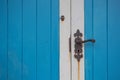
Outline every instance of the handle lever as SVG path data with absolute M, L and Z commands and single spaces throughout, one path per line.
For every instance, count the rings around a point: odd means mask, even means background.
M 83 43 L 90 42 L 95 43 L 95 39 L 87 39 L 89 40 L 85 40 L 80 43 Z

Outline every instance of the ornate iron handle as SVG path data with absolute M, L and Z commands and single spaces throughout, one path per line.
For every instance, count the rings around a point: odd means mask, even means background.
M 75 43 L 79 44 L 89 42 L 95 43 L 95 39 L 90 39 L 82 41 L 78 36 L 75 40 Z
M 82 34 L 78 29 L 77 31 L 74 35 L 75 39 L 75 46 L 74 44 L 75 48 L 75 49 L 74 53 L 75 51 L 74 57 L 77 59 L 78 63 L 83 56 L 82 52 L 83 50 L 82 51 L 83 45 L 83 43 L 90 42 L 94 43 L 96 41 L 93 39 L 84 40 L 83 42 L 82 38 Z
M 82 41 L 82 43 L 90 42 L 95 43 L 95 39 L 90 39 Z

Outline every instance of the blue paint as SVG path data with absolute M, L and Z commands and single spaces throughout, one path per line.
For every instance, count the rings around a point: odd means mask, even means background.
M 59 0 L 52 0 L 52 4 L 51 7 L 52 11 L 51 16 L 52 19 L 51 20 L 52 24 L 50 25 L 52 26 L 51 31 L 52 38 L 51 39 L 52 43 L 51 41 L 51 53 L 52 51 L 51 56 L 52 57 L 51 60 L 52 58 L 51 62 L 52 66 L 51 64 L 51 70 L 52 68 L 51 72 L 52 76 L 51 75 L 51 80 L 60 80 L 59 75 L 60 71 L 59 73 L 59 39 L 60 41 L 59 36 L 59 32 L 60 34 L 59 29 Z
M 112 79 L 116 80 L 120 80 L 120 68 L 119 70 L 120 66 L 120 46 L 119 48 L 120 42 L 120 35 L 119 37 L 120 31 L 120 8 L 119 10 L 120 6 L 120 0 L 109 0 L 108 3 L 108 79 L 110 80 L 114 80 Z
M 0 80 L 59 80 L 59 1 L 57 0 L 0 0 Z
M 107 5 L 107 0 L 94 0 L 93 5 L 93 36 L 96 40 L 96 43 L 94 45 L 94 51 L 93 56 L 94 54 L 93 61 L 94 59 L 93 63 L 93 67 L 94 65 L 93 70 L 93 80 L 107 80 L 107 7 L 106 3 Z
M 86 64 L 85 70 L 86 74 L 85 76 L 86 80 L 120 80 L 120 73 L 119 66 L 120 68 L 119 57 L 120 57 L 119 44 L 120 38 L 118 34 L 120 34 L 119 28 L 120 24 L 120 16 L 119 18 L 120 10 L 119 11 L 120 4 L 119 6 L 120 1 L 118 0 L 85 0 L 85 39 L 91 38 L 95 38 L 96 39 L 96 43 L 94 44 L 89 44 L 91 43 L 85 44 L 85 66 Z
M 35 55 L 37 55 L 36 51 L 37 53 L 36 49 L 37 51 L 36 47 L 37 49 L 36 44 L 37 46 L 36 42 L 37 44 L 36 39 L 36 34 L 37 36 L 36 31 L 36 26 L 37 28 L 36 24 L 37 26 L 36 21 L 36 0 L 23 0 L 23 15 L 22 13 L 23 17 L 23 34 L 22 32 L 23 36 L 23 49 L 22 56 L 23 60 L 22 65 L 22 70 L 23 70 L 22 72 L 23 80 L 36 80 L 36 68 L 37 62 L 36 58 L 37 56 Z
M 13 80 L 18 79 L 16 80 L 21 80 L 21 76 L 22 72 L 21 68 L 22 66 L 21 62 L 22 56 L 21 57 L 22 53 L 21 55 L 22 51 L 22 36 L 21 31 L 22 33 L 22 26 L 21 28 L 22 24 L 22 9 L 21 4 L 22 4 L 21 0 L 8 0 L 8 52 L 7 50 L 8 58 L 8 80 Z
M 8 40 L 7 35 L 7 0 L 0 0 L 0 80 L 7 80 L 7 38 Z
M 85 13 L 84 11 L 85 15 L 84 17 L 85 17 L 84 23 L 85 21 L 85 28 L 84 26 L 85 30 L 85 39 L 92 39 L 93 37 L 93 29 L 92 16 L 93 18 L 92 6 L 93 2 L 92 4 L 92 0 L 85 0 L 84 4 L 85 3 L 84 5 L 85 9 L 84 8 Z M 88 43 L 84 45 L 85 47 L 85 79 L 88 80 L 93 80 L 93 75 L 92 77 L 93 69 L 93 64 L 92 66 L 93 62 L 93 44 L 92 43 Z
M 59 80 L 59 1 L 57 0 L 1 0 L 0 3 L 0 80 L 54 80 Z M 118 34 L 120 33 L 119 29 L 120 23 L 120 16 L 119 18 L 120 11 L 118 8 L 120 7 L 119 3 L 120 3 L 118 0 L 85 0 L 85 39 L 93 38 L 97 39 L 95 44 L 89 43 L 85 44 L 85 79 L 88 80 L 120 80 L 120 71 L 119 66 L 120 68 L 119 57 L 120 57 L 119 44 L 120 39 Z
M 37 69 L 37 78 L 43 80 L 50 80 L 51 76 L 51 42 L 50 44 L 51 40 L 51 20 L 50 22 L 51 18 L 51 14 L 50 10 L 51 12 L 50 0 L 38 0 L 37 3 L 37 11 L 38 9 L 37 14 L 37 39 L 38 37 L 37 42 L 37 66 L 38 64 Z M 47 77 L 44 76 L 46 75 Z

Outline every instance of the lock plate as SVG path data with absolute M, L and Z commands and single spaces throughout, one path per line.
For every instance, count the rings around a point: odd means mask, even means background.
M 74 43 L 75 41 L 74 49 L 75 47 L 74 52 L 75 52 L 74 57 L 77 59 L 78 63 L 83 56 L 82 52 L 83 52 L 82 48 L 83 48 L 82 40 L 82 36 L 83 36 L 81 32 L 80 32 L 78 28 L 75 34 L 74 35 L 75 39 Z

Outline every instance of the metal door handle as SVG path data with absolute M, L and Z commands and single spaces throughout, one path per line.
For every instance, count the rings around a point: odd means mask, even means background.
M 90 39 L 82 41 L 82 38 L 81 40 L 78 36 L 75 40 L 75 43 L 79 44 L 89 42 L 95 43 L 95 39 Z
M 90 42 L 95 43 L 95 39 L 90 39 L 82 41 L 82 43 Z
M 75 39 L 75 46 L 74 44 L 75 49 L 74 51 L 75 51 L 74 57 L 77 59 L 78 63 L 83 56 L 82 52 L 83 50 L 83 45 L 81 44 L 88 42 L 90 42 L 95 43 L 95 39 L 91 39 L 85 40 L 83 42 L 82 38 L 82 34 L 78 29 L 77 31 L 74 35 Z
M 79 44 L 89 42 L 95 43 L 95 39 L 90 39 L 82 41 L 78 38 L 76 38 L 75 41 L 75 43 Z

